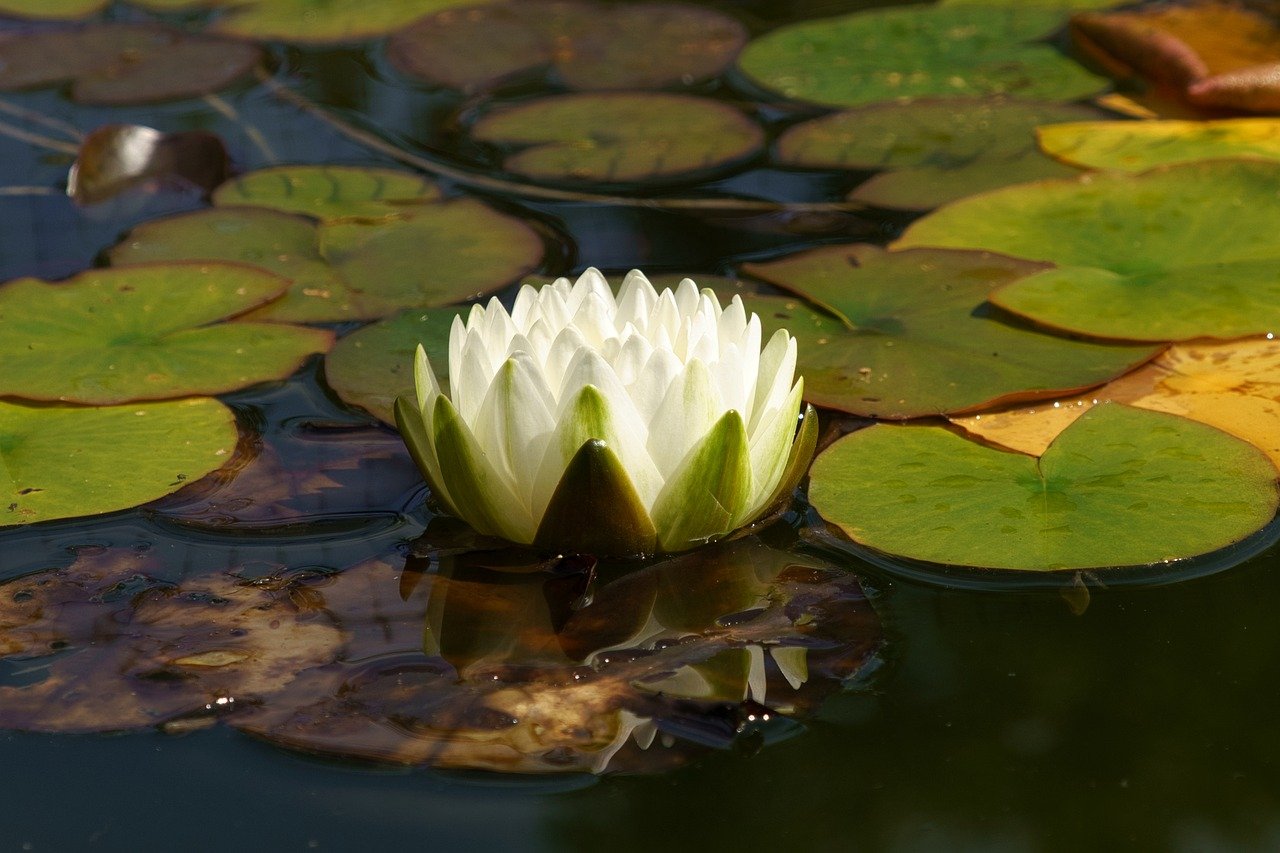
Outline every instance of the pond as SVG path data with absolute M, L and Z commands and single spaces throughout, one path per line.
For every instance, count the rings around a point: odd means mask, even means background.
M 664 3 L 255 0 L 0 0 L 0 430 L 0 761 L 10 768 L 3 844 L 15 850 L 315 849 L 572 850 L 1231 850 L 1280 848 L 1280 637 L 1276 461 L 1280 459 L 1280 205 L 1280 20 L 1270 4 L 897 3 L 824 0 Z M 774 475 L 781 497 L 749 530 L 691 536 L 725 540 L 639 559 L 513 546 L 449 516 L 450 496 L 432 495 L 395 427 L 394 397 L 413 393 L 413 348 L 421 341 L 448 391 L 449 331 L 456 314 L 595 266 L 615 285 L 634 267 L 665 288 L 687 276 L 795 338 L 807 412 Z

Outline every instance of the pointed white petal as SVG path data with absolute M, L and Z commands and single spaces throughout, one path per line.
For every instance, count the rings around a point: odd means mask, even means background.
M 550 408 L 551 394 L 529 353 L 519 352 L 506 361 L 499 369 L 480 408 L 474 432 L 481 447 L 499 472 L 503 474 L 525 507 L 529 508 L 538 464 L 556 425 Z
M 725 411 L 709 370 L 702 361 L 691 361 L 671 382 L 649 426 L 647 446 L 650 455 L 664 479 L 669 479 L 693 447 L 697 445 Z

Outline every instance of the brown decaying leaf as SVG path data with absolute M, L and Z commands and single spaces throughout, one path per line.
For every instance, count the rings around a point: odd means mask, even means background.
M 112 124 L 95 129 L 81 143 L 78 156 L 69 173 L 67 192 L 78 204 L 91 205 L 106 201 L 129 190 L 140 188 L 148 190 L 160 187 L 192 188 L 206 195 L 228 178 L 229 172 L 228 154 L 220 137 L 213 133 L 199 130 L 166 133 L 142 125 Z

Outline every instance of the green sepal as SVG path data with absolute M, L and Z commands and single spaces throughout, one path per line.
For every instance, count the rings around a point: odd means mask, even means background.
M 807 403 L 799 432 L 792 445 L 787 464 L 783 474 L 764 510 L 757 518 L 766 516 L 788 504 L 800 482 L 807 472 L 815 454 L 818 435 L 818 419 L 816 409 Z
M 653 515 L 661 549 L 670 552 L 686 550 L 724 535 L 734 529 L 733 521 L 750 498 L 752 477 L 748 436 L 741 416 L 737 411 L 729 410 L 687 456 L 656 500 Z
M 461 517 L 452 502 L 443 486 L 437 460 L 417 407 L 407 396 L 401 395 L 396 398 L 394 406 L 394 414 L 397 427 L 409 452 L 435 499 L 448 513 L 456 517 Z
M 649 554 L 655 552 L 657 541 L 656 530 L 627 473 L 616 455 L 602 439 L 592 439 L 583 443 L 573 456 L 556 486 L 534 539 L 538 547 L 555 549 L 562 552 L 606 556 Z

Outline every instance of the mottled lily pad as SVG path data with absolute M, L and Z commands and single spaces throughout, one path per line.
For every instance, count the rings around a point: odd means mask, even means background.
M 984 304 L 989 290 L 1040 269 L 1037 265 L 983 253 L 927 250 L 889 253 L 870 245 L 822 247 L 769 263 L 743 265 L 743 272 L 792 291 L 800 298 L 743 296 L 746 306 L 760 315 L 767 331 L 786 327 L 798 340 L 798 372 L 805 376 L 805 395 L 812 403 L 864 416 L 899 419 L 976 409 L 1001 400 L 1041 398 L 1103 383 L 1153 356 L 1155 348 L 1090 343 L 1042 333 L 1017 322 Z
M 127 124 L 112 124 L 95 129 L 81 142 L 78 155 L 68 174 L 67 194 L 81 204 L 98 204 L 133 189 L 166 186 L 197 189 L 203 196 L 226 179 L 230 166 L 226 148 L 220 137 L 207 131 L 196 130 L 165 133 L 147 126 Z
M 0 526 L 99 514 L 132 507 L 160 498 L 208 474 L 230 460 L 239 437 L 233 412 L 212 398 L 189 398 L 180 400 L 100 407 L 33 405 L 0 401 Z
M 1055 122 L 1077 122 L 1099 118 L 1098 110 L 1081 106 L 995 100 L 944 99 L 882 104 L 836 113 L 790 127 L 775 144 L 775 159 L 784 165 L 828 169 L 887 170 L 856 188 L 849 198 L 886 208 L 927 209 L 958 198 L 1010 184 L 1076 174 L 1077 170 L 1045 156 L 1036 146 L 1034 128 Z
M 330 332 L 274 323 L 220 322 L 263 305 L 280 296 L 288 286 L 287 280 L 254 267 L 220 263 L 170 263 L 87 271 L 66 282 L 51 283 L 35 279 L 19 279 L 0 286 L 0 321 L 6 332 L 0 339 L 0 395 L 93 404 L 223 393 L 292 374 L 310 354 L 327 351 L 333 339 Z
M 574 94 L 533 100 L 490 112 L 470 128 L 474 139 L 499 145 L 511 152 L 503 160 L 503 169 L 541 181 L 614 184 L 700 177 L 740 163 L 758 153 L 763 142 L 763 130 L 745 114 L 722 102 L 678 94 L 638 93 L 630 94 Z
M 111 105 L 147 103 L 198 96 L 218 91 L 249 72 L 261 56 L 257 48 L 243 43 L 186 34 L 160 26 L 141 24 L 99 24 L 77 29 L 38 32 L 0 42 L 0 90 L 17 90 L 70 82 L 72 99 L 82 103 Z
M 393 34 L 388 44 L 389 60 L 402 72 L 435 84 L 468 90 L 488 87 L 526 72 L 551 70 L 555 81 L 575 90 L 644 89 L 691 83 L 718 75 L 733 59 L 748 38 L 744 25 L 715 10 L 673 3 L 636 3 L 612 6 L 573 0 L 523 0 L 513 3 L 493 3 L 472 8 L 442 11 Z
M 1065 23 L 1065 11 L 1023 6 L 1015 8 L 913 6 L 851 13 L 840 17 L 800 22 L 770 32 L 752 41 L 740 55 L 739 66 L 754 83 L 786 97 L 839 108 L 907 98 L 967 98 L 1004 95 L 1047 101 L 1072 101 L 1099 93 L 1108 84 L 1042 41 Z
M 1234 338 L 1280 330 L 1280 247 L 1272 237 L 1280 230 L 1280 163 L 1224 159 L 1165 167 L 1139 175 L 1107 173 L 1000 189 L 943 207 L 910 226 L 896 247 L 940 246 L 983 249 L 1059 265 L 1013 283 L 992 295 L 991 302 L 1045 325 L 1090 335 L 1137 340 L 1178 340 L 1199 337 Z
M 424 15 L 443 9 L 475 4 L 475 0 L 380 0 L 372 3 L 367 0 L 327 0 L 318 8 L 315 0 L 237 0 L 229 12 L 214 22 L 212 29 L 223 34 L 259 40 L 301 43 L 323 43 L 366 40 L 387 34 L 408 25 Z
M 336 166 L 283 166 L 255 171 L 226 182 L 213 195 L 214 205 L 263 207 L 288 213 L 304 214 L 324 221 L 355 220 L 376 220 L 413 212 L 416 205 L 440 200 L 440 190 L 435 184 L 422 176 L 400 170 Z
M 1173 415 L 1109 404 L 1095 407 L 1061 433 L 1040 458 L 984 447 L 940 427 L 875 425 L 839 440 L 816 460 L 811 475 L 810 498 L 817 511 L 856 541 L 887 554 L 939 564 L 1032 571 L 1137 566 L 1193 557 L 1224 548 L 1255 532 L 1274 518 L 1278 501 L 1276 468 L 1259 449 L 1211 427 Z
M 1066 163 L 1090 169 L 1108 169 L 1139 172 L 1158 166 L 1201 160 L 1243 157 L 1280 161 L 1280 119 L 1262 118 L 1238 118 L 1206 121 L 1079 122 L 1040 127 L 1036 130 L 1040 146 L 1045 152 Z

